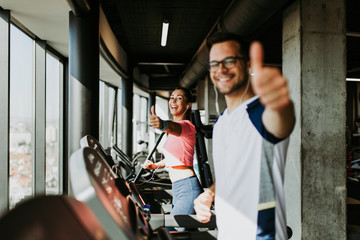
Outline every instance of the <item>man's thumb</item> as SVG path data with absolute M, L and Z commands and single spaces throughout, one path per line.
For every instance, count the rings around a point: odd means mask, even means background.
M 257 42 L 252 43 L 250 49 L 250 61 L 252 72 L 256 74 L 256 72 L 258 72 L 262 69 L 263 65 L 263 61 L 264 55 L 263 49 L 261 43 L 256 41 Z

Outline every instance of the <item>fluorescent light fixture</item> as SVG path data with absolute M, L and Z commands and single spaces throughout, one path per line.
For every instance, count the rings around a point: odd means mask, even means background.
M 169 26 L 169 22 L 165 20 L 163 23 L 162 30 L 161 45 L 162 46 L 164 46 L 162 47 L 166 46 L 167 40 L 168 30 Z
M 346 78 L 346 81 L 360 81 L 360 78 Z

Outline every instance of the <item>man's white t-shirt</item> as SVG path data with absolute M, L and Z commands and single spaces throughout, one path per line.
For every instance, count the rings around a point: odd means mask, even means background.
M 284 199 L 283 192 L 283 179 L 286 155 L 289 139 L 277 139 L 264 128 L 262 121 L 262 115 L 264 108 L 256 96 L 239 105 L 229 116 L 227 108 L 215 124 L 213 132 L 213 153 L 216 187 L 215 208 L 218 230 L 218 239 L 240 239 L 244 240 L 253 239 L 287 239 Z

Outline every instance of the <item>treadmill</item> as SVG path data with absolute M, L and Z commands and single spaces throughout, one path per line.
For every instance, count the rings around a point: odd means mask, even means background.
M 26 200 L 5 214 L 0 219 L 0 238 L 8 240 L 43 240 L 56 239 L 79 240 L 79 239 L 88 240 L 98 239 L 99 240 L 107 240 L 111 239 L 97 218 L 91 210 L 86 204 L 71 197 L 63 196 L 42 196 Z
M 170 235 L 164 227 L 210 228 L 216 228 L 215 217 L 209 224 L 204 224 L 200 223 L 196 220 L 194 215 L 183 215 L 153 214 L 146 216 L 149 212 L 144 211 L 138 203 L 133 198 L 129 191 L 122 191 L 117 189 L 127 189 L 124 181 L 118 181 L 124 186 L 116 186 L 115 181 L 118 177 L 111 169 L 107 162 L 95 149 L 88 147 L 84 147 L 73 153 L 70 159 L 70 176 L 73 193 L 75 198 L 87 204 L 97 217 L 108 235 L 113 239 L 152 239 L 162 237 L 170 239 L 197 239 L 201 240 L 216 239 L 217 230 L 205 231 L 194 231 L 172 232 Z

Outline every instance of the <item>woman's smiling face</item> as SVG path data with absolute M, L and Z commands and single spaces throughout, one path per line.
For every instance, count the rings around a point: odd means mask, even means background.
M 170 113 L 174 116 L 180 116 L 184 114 L 184 112 L 186 112 L 188 104 L 187 100 L 184 95 L 184 93 L 181 89 L 177 89 L 173 91 L 170 97 L 169 104 Z

